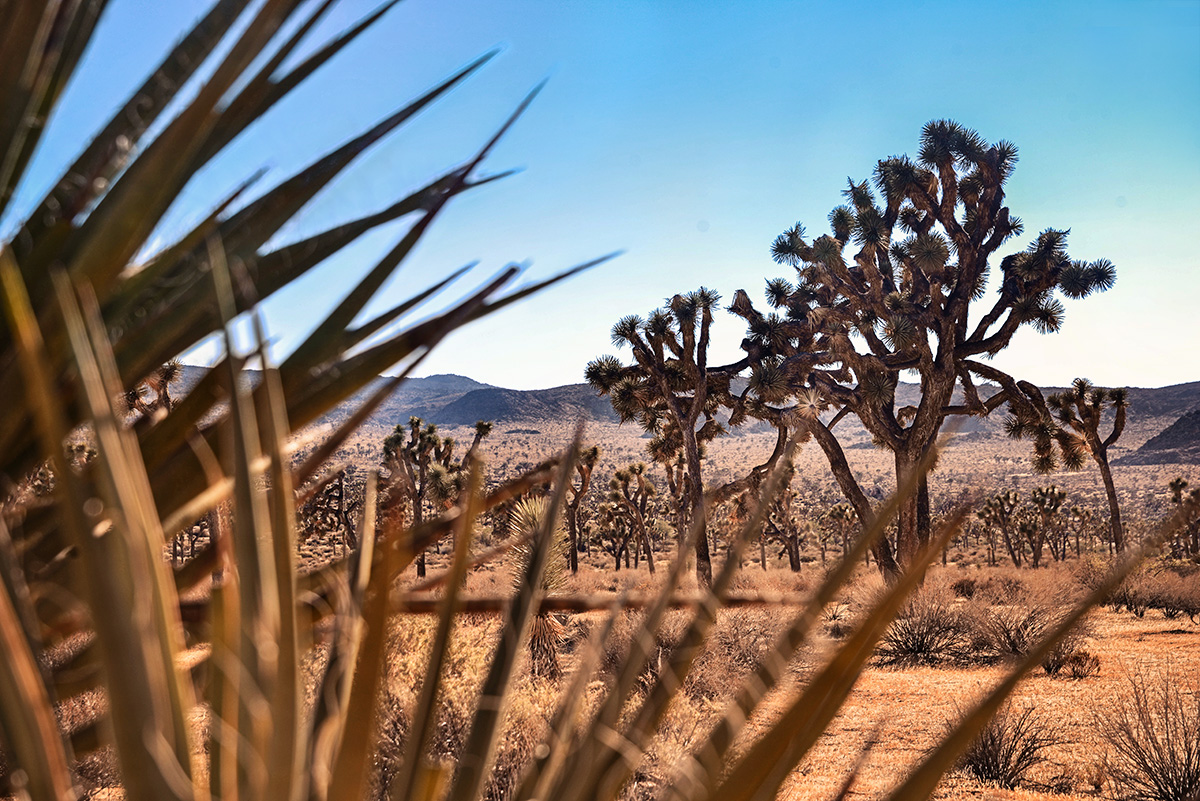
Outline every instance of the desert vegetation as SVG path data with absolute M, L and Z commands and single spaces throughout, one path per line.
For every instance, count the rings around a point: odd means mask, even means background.
M 366 423 L 446 335 L 597 264 L 602 258 L 516 290 L 514 267 L 420 319 L 413 311 L 459 276 L 454 273 L 374 316 L 366 310 L 452 200 L 495 178 L 479 168 L 537 95 L 531 92 L 472 154 L 390 205 L 286 244 L 286 225 L 362 153 L 483 67 L 489 53 L 267 190 L 246 176 L 180 232 L 161 225 L 203 168 L 390 10 L 390 2 L 326 39 L 317 34 L 332 4 L 217 0 L 30 210 L 16 211 L 0 245 L 0 378 L 9 406 L 0 418 L 0 794 L 7 798 L 254 799 L 800 799 L 864 795 L 908 800 L 998 790 L 1185 801 L 1200 791 L 1200 497 L 1191 468 L 1124 504 L 1107 455 L 1137 416 L 1125 393 L 1080 381 L 1051 397 L 979 359 L 1007 348 L 1022 325 L 1051 333 L 1063 324 L 1063 303 L 1113 286 L 1113 265 L 1068 257 L 1065 231 L 1048 229 L 998 264 L 1002 279 L 990 305 L 982 301 L 991 259 L 1023 226 L 1003 203 L 1017 149 L 945 120 L 924 126 L 918 156 L 879 160 L 872 183 L 851 181 L 825 235 L 810 241 L 799 224 L 780 235 L 770 251 L 796 278 L 768 280 L 764 315 L 739 288 L 728 308 L 749 327 L 736 363 L 709 365 L 719 293 L 703 287 L 613 326 L 613 343 L 632 352 L 632 363 L 604 355 L 584 367 L 588 384 L 608 399 L 625 428 L 546 420 L 535 428 L 441 427 L 413 413 L 374 431 Z M 0 211 L 31 183 L 30 157 L 91 39 L 103 2 L 0 4 Z M 371 231 L 403 220 L 400 238 L 285 357 L 274 359 L 259 305 Z M 950 420 L 985 417 L 1006 406 L 1011 417 L 988 470 L 958 470 Z M 179 356 L 203 341 L 220 342 L 218 359 L 184 389 Z M 1051 469 L 1083 467 L 1088 454 L 1103 478 L 1102 504 L 1083 485 Z M 1034 474 L 1018 487 L 1012 466 L 1029 462 L 1017 438 L 1034 438 Z M 919 377 L 919 396 L 901 396 L 903 375 Z M 866 434 L 851 443 L 851 417 Z

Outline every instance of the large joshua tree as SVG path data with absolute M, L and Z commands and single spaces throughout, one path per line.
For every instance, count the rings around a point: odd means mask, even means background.
M 925 125 L 917 160 L 898 155 L 877 162 L 873 189 L 867 181 L 849 182 L 845 203 L 830 213 L 831 233 L 810 240 L 799 223 L 780 235 L 771 248 L 776 262 L 796 269 L 795 280 L 776 279 L 767 282 L 766 297 L 773 311 L 761 314 L 744 291 L 737 292 L 730 310 L 747 320 L 750 332 L 743 343 L 755 383 L 777 397 L 791 396 L 810 408 L 835 410 L 827 421 L 811 415 L 806 423 L 828 458 L 838 484 L 865 526 L 875 513 L 848 466 L 833 428 L 846 414 L 855 414 L 879 444 L 893 453 L 898 484 L 910 479 L 934 444 L 946 418 L 953 414 L 985 415 L 1006 401 L 1025 409 L 1042 409 L 1041 392 L 982 361 L 1004 349 L 1023 325 L 1047 334 L 1061 328 L 1065 310 L 1056 293 L 1076 299 L 1111 287 L 1116 276 L 1109 261 L 1074 262 L 1066 252 L 1067 231 L 1046 228 L 1025 250 L 1002 257 L 993 301 L 981 307 L 993 261 L 1010 238 L 1023 232 L 1022 222 L 1004 205 L 1006 184 L 1017 162 L 1017 147 L 1006 141 L 990 144 L 974 131 L 945 120 Z M 929 534 L 928 491 L 923 479 L 900 509 L 897 542 L 899 564 L 909 560 Z M 897 386 L 905 374 L 919 376 L 921 397 L 913 406 L 897 401 Z M 999 384 L 1000 391 L 984 399 L 976 387 L 978 378 Z M 884 573 L 897 569 L 889 553 L 876 553 Z M 962 402 L 953 403 L 956 385 L 962 388 Z
M 1099 467 L 1110 510 L 1111 541 L 1117 553 L 1125 551 L 1125 535 L 1117 496 L 1108 457 L 1108 449 L 1120 438 L 1126 423 L 1128 402 L 1126 390 L 1098 388 L 1085 378 L 1076 378 L 1070 389 L 1051 395 L 1047 400 L 1048 413 L 1019 404 L 1013 406 L 1005 427 L 1011 437 L 1034 439 L 1033 467 L 1040 473 L 1048 473 L 1062 466 L 1073 470 L 1081 467 L 1089 454 Z M 1111 417 L 1111 428 L 1106 436 L 1100 432 L 1101 426 Z

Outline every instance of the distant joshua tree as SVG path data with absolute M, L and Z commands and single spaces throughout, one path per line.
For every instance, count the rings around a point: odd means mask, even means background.
M 1031 494 L 1032 510 L 1022 516 L 1018 523 L 1018 528 L 1030 547 L 1030 566 L 1035 569 L 1040 566 L 1044 548 L 1049 545 L 1053 559 L 1058 560 L 1065 558 L 1065 544 L 1066 520 L 1060 513 L 1067 494 L 1052 485 L 1047 487 L 1034 489 Z
M 781 489 L 776 495 L 768 512 L 764 534 L 777 541 L 788 559 L 789 569 L 793 572 L 799 572 L 802 565 L 800 553 L 804 538 L 804 531 L 799 525 L 793 513 L 793 506 L 799 495 L 790 483 L 794 475 L 794 467 L 789 463 L 787 473 L 783 478 Z
M 1015 567 L 1019 567 L 1023 564 L 1024 548 L 1017 535 L 1019 521 L 1017 513 L 1020 501 L 1016 491 L 1008 490 L 989 499 L 982 508 L 977 511 L 976 515 L 989 529 L 988 536 L 992 536 L 992 532 L 999 531 L 1006 549 Z
M 639 553 L 644 553 L 649 571 L 652 575 L 656 571 L 647 518 L 649 501 L 656 493 L 655 487 L 646 475 L 646 465 L 642 462 L 617 470 L 610 482 L 610 491 L 608 500 L 613 509 L 613 516 L 624 518 L 626 528 L 633 540 L 635 556 Z
M 795 474 L 795 467 L 789 462 L 786 467 L 779 490 L 771 500 L 759 534 L 759 560 L 763 570 L 769 568 L 766 549 L 768 541 L 773 540 L 781 547 L 780 555 L 787 555 L 790 571 L 799 572 L 802 564 L 800 556 L 804 535 L 793 515 L 793 506 L 799 494 L 790 486 Z M 747 489 L 734 499 L 731 514 L 731 522 L 737 525 L 744 523 L 753 512 L 753 504 L 757 502 L 756 493 Z
M 1031 384 L 1017 381 L 985 361 L 1008 346 L 1022 325 L 1047 333 L 1060 329 L 1066 312 L 1056 293 L 1076 299 L 1111 287 L 1116 273 L 1110 261 L 1076 262 L 1066 254 L 1067 231 L 1046 229 L 1026 249 L 999 259 L 998 292 L 988 307 L 980 309 L 994 256 L 1024 225 L 1004 204 L 1006 184 L 1016 165 L 1017 147 L 1009 142 L 988 143 L 979 134 L 946 119 L 925 124 L 918 158 L 892 157 L 879 161 L 874 172 L 875 193 L 867 181 L 848 183 L 847 202 L 830 212 L 831 233 L 810 240 L 799 223 L 778 236 L 771 249 L 775 262 L 796 269 L 795 279 L 767 281 L 766 298 L 773 312 L 758 312 L 745 291 L 738 291 L 729 309 L 746 320 L 749 330 L 743 343 L 754 384 L 778 399 L 792 397 L 807 405 L 829 406 L 832 416 L 809 418 L 808 427 L 828 459 L 837 482 L 865 528 L 876 512 L 850 469 L 832 427 L 848 413 L 857 416 L 879 445 L 894 453 L 897 481 L 903 485 L 933 446 L 948 415 L 985 415 L 1004 403 L 1041 408 L 1041 393 Z M 916 491 L 900 508 L 895 559 L 883 539 L 875 553 L 881 570 L 891 578 L 930 536 L 928 485 L 918 478 Z M 920 398 L 911 406 L 897 398 L 898 383 L 911 370 L 920 374 Z M 984 399 L 976 387 L 979 378 L 1000 385 L 1000 392 Z M 962 403 L 954 403 L 955 386 L 961 388 Z
M 567 489 L 567 497 L 565 507 L 565 513 L 569 538 L 569 565 L 572 575 L 578 571 L 578 555 L 580 548 L 580 509 L 584 498 L 589 491 L 592 473 L 599 459 L 600 451 L 598 446 L 594 445 L 582 451 L 576 463 L 576 480 L 570 483 Z
M 1011 437 L 1034 440 L 1033 467 L 1039 472 L 1048 473 L 1062 466 L 1073 470 L 1081 467 L 1088 454 L 1098 465 L 1108 499 L 1111 523 L 1111 540 L 1116 551 L 1123 552 L 1126 545 L 1119 504 L 1108 457 L 1108 449 L 1119 439 L 1125 428 L 1128 404 L 1126 390 L 1097 388 L 1085 378 L 1076 378 L 1070 389 L 1050 396 L 1046 402 L 1050 414 L 1037 414 L 1027 406 L 1012 406 L 1005 427 Z M 1112 427 L 1107 436 L 1101 435 L 1100 428 L 1110 409 L 1112 413 Z
M 352 500 L 347 484 L 346 470 L 340 470 L 316 486 L 309 499 L 300 510 L 300 534 L 302 543 L 314 535 L 322 536 L 340 532 L 340 544 L 345 551 L 357 548 L 357 537 L 354 522 L 361 504 Z
M 170 393 L 170 385 L 177 380 L 182 371 L 182 365 L 176 360 L 171 360 L 161 366 L 141 382 L 125 393 L 123 400 L 126 409 L 131 412 L 137 412 L 146 417 L 150 417 L 160 414 L 165 415 L 173 409 L 175 402 Z
M 1200 554 L 1200 516 L 1194 515 L 1180 530 L 1175 543 L 1175 549 L 1179 555 L 1186 551 L 1194 556 Z M 1188 491 L 1189 482 L 1180 476 L 1170 481 L 1168 487 L 1171 493 L 1173 502 L 1178 509 L 1186 502 L 1190 501 L 1194 503 L 1200 500 L 1200 488 L 1195 488 Z
M 389 516 L 408 512 L 413 526 L 422 524 L 426 511 L 451 504 L 461 490 L 468 469 L 482 440 L 491 433 L 494 424 L 483 421 L 476 422 L 474 440 L 459 462 L 453 462 L 455 443 L 453 438 L 439 436 L 435 424 L 425 424 L 421 418 L 412 416 L 407 428 L 399 424 L 385 440 L 383 448 L 384 466 L 389 473 L 381 507 L 383 514 Z M 417 558 L 418 577 L 426 576 L 426 556 L 423 551 Z

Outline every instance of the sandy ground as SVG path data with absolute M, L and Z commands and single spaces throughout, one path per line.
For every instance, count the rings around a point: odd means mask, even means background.
M 1095 781 L 1103 776 L 1103 748 L 1096 733 L 1094 719 L 1123 688 L 1130 672 L 1165 669 L 1193 679 L 1200 674 L 1200 627 L 1185 619 L 1166 620 L 1152 610 L 1142 619 L 1104 609 L 1092 615 L 1093 634 L 1086 647 L 1102 659 L 1099 674 L 1086 679 L 1050 678 L 1039 667 L 1018 688 L 1012 699 L 1017 708 L 1032 705 L 1059 729 L 1065 743 L 1048 751 L 1051 762 L 1034 770 L 1032 779 L 1047 784 L 1060 777 L 1072 785 L 1072 794 L 1009 790 L 983 786 L 966 775 L 950 774 L 933 797 L 941 799 L 1064 799 L 1096 797 Z M 844 709 L 798 771 L 791 778 L 782 797 L 791 801 L 828 798 L 839 789 L 870 735 L 879 728 L 879 743 L 867 760 L 849 798 L 882 798 L 943 734 L 945 724 L 1004 677 L 1003 666 L 972 669 L 923 668 L 866 670 Z

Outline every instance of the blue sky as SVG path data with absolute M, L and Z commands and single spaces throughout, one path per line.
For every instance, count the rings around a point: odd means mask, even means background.
M 1118 267 L 1117 285 L 1106 294 L 1068 303 L 1066 325 L 1054 336 L 1023 332 L 995 362 L 1016 375 L 1048 386 L 1082 376 L 1107 385 L 1158 386 L 1200 379 L 1194 323 L 1200 280 L 1194 241 L 1200 210 L 1200 9 L 1198 0 L 1097 2 L 689 2 L 404 0 L 370 32 L 264 120 L 194 183 L 169 226 L 195 217 L 239 180 L 265 165 L 268 187 L 494 46 L 503 50 L 488 66 L 409 126 L 366 154 L 290 226 L 283 238 L 294 238 L 385 205 L 474 151 L 534 84 L 548 77 L 546 89 L 486 164 L 491 172 L 518 166 L 523 172 L 456 200 L 375 307 L 391 305 L 465 263 L 481 264 L 441 300 L 447 302 L 513 261 L 529 262 L 529 281 L 622 248 L 619 259 L 451 337 L 423 366 L 422 373 L 453 372 L 509 387 L 534 388 L 581 381 L 586 361 L 611 350 L 609 328 L 623 314 L 648 312 L 672 294 L 705 285 L 728 297 L 739 287 L 760 298 L 764 278 L 787 274 L 768 258 L 771 239 L 797 220 L 819 234 L 848 177 L 867 178 L 878 158 L 916 150 L 922 124 L 945 117 L 1021 147 L 1021 161 L 1008 186 L 1008 204 L 1027 226 L 1015 249 L 1045 227 L 1070 228 L 1073 258 L 1110 258 Z M 95 130 L 207 4 L 198 0 L 114 0 L 79 80 L 71 87 L 35 165 L 45 181 L 74 154 L 81 133 Z M 277 348 L 286 352 L 404 231 L 403 224 L 378 231 L 266 307 Z M 714 330 L 715 360 L 736 359 L 742 326 L 723 313 Z M 345 0 L 327 18 L 326 34 L 353 22 L 376 4 Z

